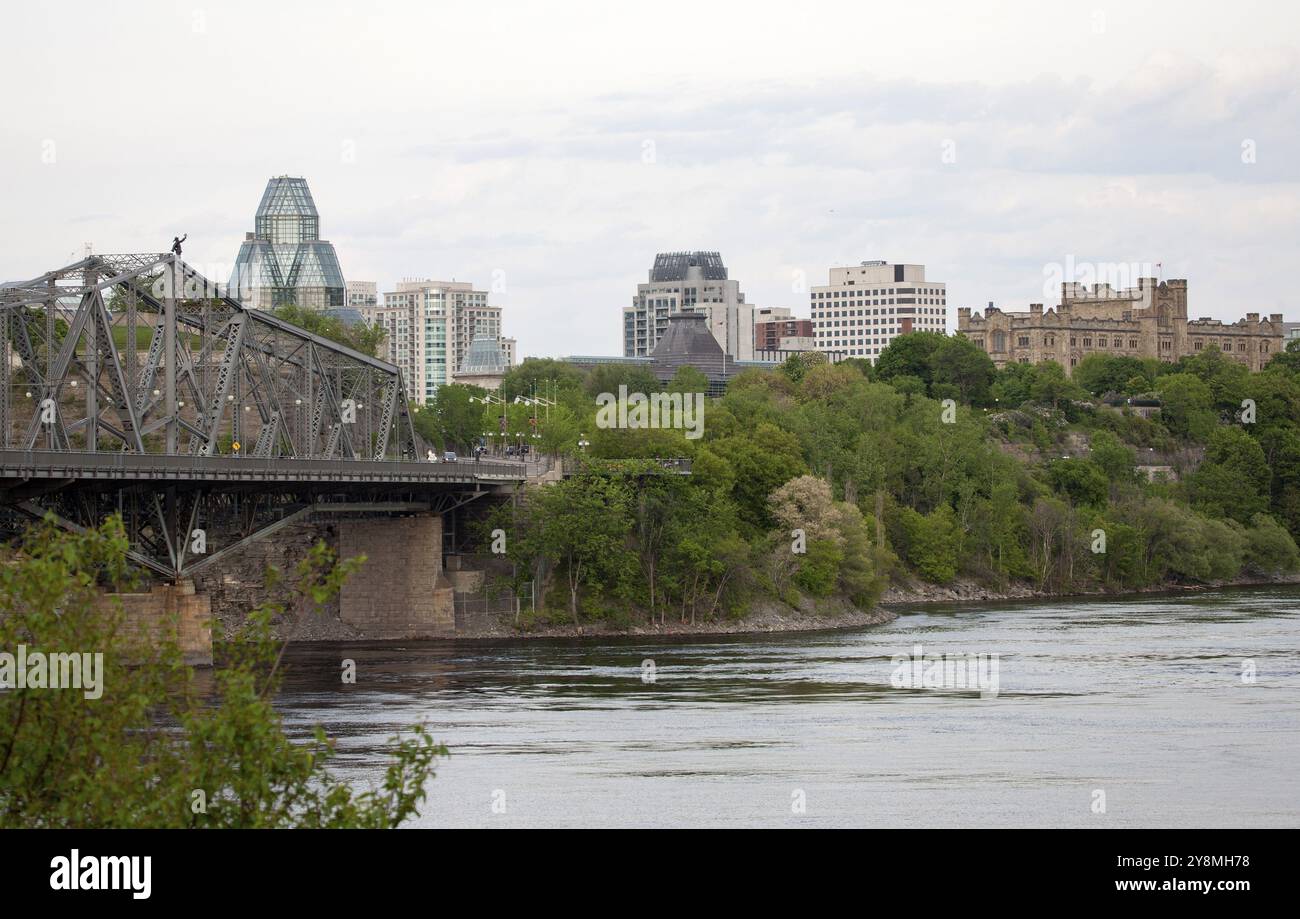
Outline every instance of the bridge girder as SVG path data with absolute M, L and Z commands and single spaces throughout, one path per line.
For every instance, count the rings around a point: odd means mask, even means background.
M 0 288 L 0 449 L 44 449 L 204 455 L 233 452 L 232 443 L 266 458 L 414 460 L 420 453 L 399 368 L 245 306 L 174 255 L 95 255 L 27 282 Z
M 524 466 L 422 464 L 425 447 L 415 434 L 399 368 L 245 306 L 173 254 L 94 255 L 22 283 L 0 287 L 0 529 L 18 530 L 27 520 L 52 515 L 59 525 L 74 530 L 94 527 L 111 513 L 121 514 L 129 536 L 131 561 L 167 578 L 188 577 L 248 542 L 311 514 L 443 512 L 524 480 Z M 201 532 L 204 551 L 194 548 Z

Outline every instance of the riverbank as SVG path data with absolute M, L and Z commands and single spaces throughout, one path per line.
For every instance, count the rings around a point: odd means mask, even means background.
M 957 579 L 947 586 L 915 581 L 906 585 L 893 585 L 885 591 L 879 602 L 880 607 L 891 609 L 947 603 L 973 603 L 1022 600 L 1052 600 L 1116 598 L 1149 594 L 1205 592 L 1225 588 L 1300 584 L 1300 573 L 1262 577 L 1243 577 L 1192 584 L 1168 582 L 1144 588 L 1113 590 L 1102 587 L 1059 593 L 1037 589 L 1025 584 L 1011 584 L 1003 588 L 997 588 L 968 579 Z
M 1119 591 L 1100 589 L 1075 591 L 1067 594 L 1053 593 L 1018 583 L 999 588 L 968 579 L 958 579 L 945 586 L 918 581 L 889 587 L 872 610 L 860 610 L 842 597 L 816 601 L 806 598 L 798 608 L 769 597 L 756 600 L 744 618 L 685 622 L 672 615 L 662 624 L 637 623 L 623 627 L 599 621 L 585 621 L 579 627 L 568 621 L 539 622 L 504 614 L 487 624 L 461 624 L 455 633 L 426 636 L 455 641 L 491 639 L 518 640 L 585 637 L 700 636 L 790 633 L 861 629 L 888 623 L 907 610 L 935 605 L 974 604 L 1003 602 L 1090 600 L 1167 593 L 1196 593 L 1225 588 L 1300 584 L 1300 573 L 1269 578 L 1242 578 L 1198 584 L 1167 583 L 1139 590 Z M 297 642 L 370 641 L 375 639 L 341 621 L 335 604 L 321 614 L 290 615 L 276 625 L 279 636 Z M 219 622 L 216 635 L 232 639 L 237 622 Z
M 733 635 L 817 631 L 863 628 L 892 621 L 898 614 L 892 610 L 880 607 L 867 611 L 859 610 L 846 600 L 836 599 L 806 603 L 799 609 L 771 599 L 756 603 L 750 613 L 741 619 L 683 622 L 671 616 L 662 624 L 641 623 L 625 627 L 616 627 L 600 622 L 585 622 L 581 625 L 552 623 L 544 624 L 533 623 L 523 627 L 516 627 L 511 620 L 492 628 L 466 630 L 455 635 L 455 639 L 512 638 L 556 638 L 618 636 L 692 636 Z
M 883 595 L 875 608 L 864 612 L 841 598 L 816 602 L 808 601 L 800 609 L 772 599 L 760 601 L 745 618 L 691 623 L 672 618 L 663 624 L 616 627 L 599 622 L 531 625 L 519 627 L 509 620 L 491 628 L 459 631 L 453 639 L 550 638 L 641 636 L 687 636 L 736 635 L 861 629 L 891 622 L 905 609 L 943 604 L 1041 600 L 1098 599 L 1168 593 L 1194 593 L 1234 587 L 1300 585 L 1300 573 L 1269 578 L 1248 577 L 1197 584 L 1165 584 L 1134 590 L 1084 590 L 1063 594 L 1040 590 L 1024 584 L 1013 584 L 1001 589 L 969 579 L 958 579 L 946 586 L 920 582 L 891 586 Z

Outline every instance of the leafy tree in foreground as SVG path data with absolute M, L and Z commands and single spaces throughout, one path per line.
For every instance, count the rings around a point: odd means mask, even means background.
M 215 698 L 200 693 L 175 641 L 141 643 L 125 630 L 119 609 L 97 586 L 101 577 L 117 587 L 127 585 L 126 536 L 116 516 L 94 531 L 67 535 L 48 521 L 32 528 L 20 550 L 6 550 L 0 561 L 0 647 L 13 654 L 21 643 L 31 652 L 103 654 L 99 698 L 87 698 L 83 690 L 14 687 L 0 693 L 0 827 L 70 828 L 183 827 L 205 828 L 394 827 L 417 813 L 436 759 L 447 752 L 420 725 L 399 743 L 379 789 L 356 792 L 325 769 L 334 749 L 319 728 L 308 744 L 291 742 L 271 702 L 280 683 L 284 642 L 273 639 L 272 622 L 286 607 L 268 603 L 251 612 L 231 660 L 215 671 Z M 355 563 L 336 564 L 324 544 L 318 544 L 297 568 L 295 596 L 318 606 L 335 593 Z

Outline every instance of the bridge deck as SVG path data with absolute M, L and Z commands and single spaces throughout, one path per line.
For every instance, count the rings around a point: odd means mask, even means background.
M 269 458 L 141 454 L 129 453 L 0 450 L 0 488 L 6 480 L 87 480 L 126 481 L 407 484 L 414 485 L 450 484 L 463 485 L 516 483 L 541 473 L 541 464 L 463 461 L 430 463 L 364 460 Z

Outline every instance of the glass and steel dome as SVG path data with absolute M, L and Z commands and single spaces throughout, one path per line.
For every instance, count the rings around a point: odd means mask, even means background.
M 479 333 L 473 338 L 462 362 L 459 375 L 464 376 L 491 376 L 504 374 L 507 368 L 505 356 L 496 338 L 485 333 Z
M 345 284 L 335 250 L 331 243 L 319 239 L 319 215 L 305 178 L 278 175 L 269 180 L 256 214 L 255 229 L 242 243 L 230 279 L 230 292 L 247 305 L 267 311 L 290 303 L 303 308 L 321 310 L 341 308 L 345 301 Z

